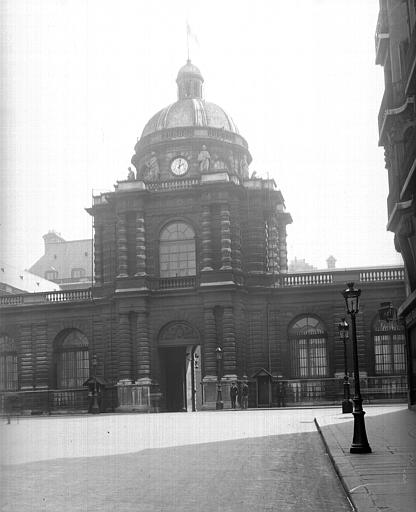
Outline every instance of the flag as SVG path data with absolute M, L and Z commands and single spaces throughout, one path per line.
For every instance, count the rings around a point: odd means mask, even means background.
M 190 39 L 193 40 L 199 47 L 199 42 L 197 37 L 195 33 L 192 30 L 188 21 L 186 23 L 187 29 L 187 33 L 188 45 Z

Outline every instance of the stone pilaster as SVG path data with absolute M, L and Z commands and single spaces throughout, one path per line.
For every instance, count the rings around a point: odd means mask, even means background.
M 130 330 L 129 313 L 119 313 L 118 337 L 117 341 L 119 356 L 119 361 L 118 376 L 119 380 L 127 380 L 131 379 L 131 341 Z
M 216 358 L 216 354 L 217 342 L 215 320 L 214 313 L 212 308 L 204 308 L 204 343 L 204 372 L 205 376 L 217 376 Z
M 95 283 L 98 285 L 103 283 L 103 256 L 102 252 L 103 248 L 103 225 L 95 225 L 94 249 L 94 265 Z
M 48 388 L 48 346 L 47 327 L 46 323 L 36 325 L 34 328 L 35 346 L 35 372 L 36 378 L 35 386 L 37 389 Z
M 279 236 L 279 257 L 280 271 L 283 272 L 287 272 L 288 268 L 287 255 L 286 229 L 286 228 L 285 224 L 278 227 L 279 228 L 278 232 Z
M 19 355 L 20 363 L 20 389 L 25 390 L 29 389 L 33 389 L 34 385 L 33 348 L 32 338 L 32 334 L 31 325 L 21 326 L 20 347 Z
M 242 270 L 242 266 L 241 245 L 242 247 L 241 233 L 240 218 L 239 220 L 238 212 L 235 207 L 232 212 L 232 266 L 236 271 L 241 272 Z
M 247 269 L 249 273 L 258 274 L 264 272 L 264 262 L 266 254 L 265 251 L 265 228 L 262 211 L 258 209 L 253 208 L 248 219 L 247 248 Z
M 212 244 L 211 221 L 211 210 L 209 205 L 202 205 L 201 222 L 201 261 L 202 265 L 201 271 L 208 271 L 213 270 L 212 265 Z
M 144 276 L 146 273 L 146 255 L 145 232 L 145 228 L 144 215 L 142 211 L 136 214 L 136 272 L 135 276 Z
M 119 214 L 117 224 L 117 243 L 118 265 L 118 277 L 128 277 L 128 266 L 127 243 L 126 214 Z
M 268 230 L 269 228 L 268 245 L 268 254 L 269 268 L 269 272 L 276 275 L 279 271 L 279 251 L 278 242 L 279 238 L 278 234 L 278 230 L 275 219 L 272 216 L 269 221 Z
M 236 378 L 237 371 L 236 360 L 236 338 L 233 307 L 229 306 L 224 308 L 223 319 L 223 374 L 224 378 Z
M 221 270 L 231 270 L 231 240 L 230 219 L 230 215 L 229 206 L 226 204 L 222 204 L 221 207 Z
M 148 326 L 148 320 L 147 313 L 143 312 L 139 312 L 137 315 L 136 331 L 137 349 L 137 371 L 138 379 L 150 379 L 151 371 L 151 353 Z

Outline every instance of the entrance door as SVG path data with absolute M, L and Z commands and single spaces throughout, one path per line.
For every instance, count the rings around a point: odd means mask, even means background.
M 257 379 L 258 401 L 258 406 L 270 406 L 270 378 L 267 376 L 258 376 Z
M 160 353 L 162 366 L 164 377 L 163 389 L 166 402 L 166 410 L 170 412 L 184 411 L 186 408 L 185 364 L 186 352 L 186 347 L 168 347 L 161 349 Z

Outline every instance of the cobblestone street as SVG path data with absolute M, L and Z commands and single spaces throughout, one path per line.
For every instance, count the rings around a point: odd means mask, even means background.
M 1 428 L 2 478 L 1 511 L 148 511 L 341 511 L 347 511 L 351 508 L 327 455 L 313 420 L 316 416 L 327 424 L 344 422 L 347 418 L 335 408 L 319 409 L 231 411 L 186 414 L 118 415 L 13 419 L 11 425 L 3 424 Z M 385 409 L 372 408 L 368 414 L 381 414 Z

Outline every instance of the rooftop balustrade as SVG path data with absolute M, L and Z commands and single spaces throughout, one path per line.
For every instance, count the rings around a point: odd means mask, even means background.
M 275 282 L 277 286 L 285 287 L 316 286 L 338 284 L 344 284 L 350 281 L 362 283 L 389 281 L 404 281 L 404 267 L 375 267 L 373 268 L 364 268 L 336 269 L 328 271 L 302 272 L 277 275 Z
M 338 269 L 310 272 L 302 272 L 286 274 L 277 274 L 273 276 L 262 274 L 258 275 L 260 286 L 270 286 L 270 279 L 273 287 L 280 288 L 288 288 L 335 285 L 339 286 L 351 281 L 358 283 L 373 283 L 393 281 L 404 281 L 404 267 L 398 266 L 396 267 L 385 267 Z M 65 290 L 37 293 L 32 293 L 0 296 L 0 307 L 23 306 L 31 306 L 41 304 L 78 302 L 87 302 L 93 300 L 92 288 L 87 289 Z M 195 289 L 199 282 L 197 276 L 179 276 L 181 277 L 150 278 L 150 287 L 152 291 L 161 291 L 183 289 Z M 268 277 L 268 285 L 261 280 L 263 275 Z
M 90 287 L 89 289 L 65 290 L 37 293 L 31 293 L 15 295 L 10 295 L 0 296 L 0 307 L 5 306 L 28 305 L 32 305 L 52 303 L 91 301 L 92 299 L 92 291 Z

